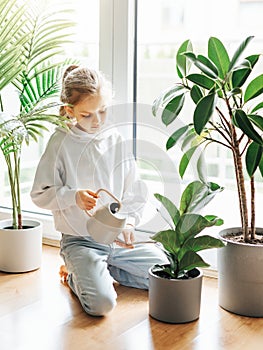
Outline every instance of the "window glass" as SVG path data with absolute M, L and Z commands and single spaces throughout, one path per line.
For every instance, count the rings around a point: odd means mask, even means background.
M 72 42 L 67 45 L 65 49 L 65 56 L 61 59 L 66 59 L 70 58 L 78 60 L 82 64 L 88 65 L 90 67 L 97 69 L 99 65 L 99 1 L 87 0 L 74 0 L 72 7 L 74 11 L 72 15 L 72 20 L 77 23 L 75 28 L 73 28 L 74 34 L 72 38 Z M 49 213 L 49 212 L 39 208 L 33 204 L 29 195 L 31 188 L 37 164 L 51 133 L 44 133 L 44 138 L 39 138 L 38 142 L 31 141 L 30 146 L 23 145 L 21 163 L 21 191 L 22 209 Z M 5 170 L 0 174 L 0 204 L 10 208 L 11 204 L 6 168 L 1 153 L 0 158 L 0 167 Z M 9 100 L 9 113 L 17 113 L 18 107 L 19 106 L 16 93 L 10 86 L 4 93 Z
M 227 0 L 216 1 L 212 0 L 138 0 L 137 37 L 137 71 L 133 73 L 136 78 L 137 93 L 136 116 L 136 154 L 141 173 L 148 185 L 151 193 L 150 202 L 150 210 L 146 212 L 142 227 L 155 231 L 160 225 L 156 216 L 153 193 L 160 192 L 177 201 L 181 191 L 181 180 L 178 175 L 178 162 L 181 157 L 181 149 L 174 148 L 166 153 L 165 146 L 167 139 L 173 132 L 175 125 L 164 127 L 159 118 L 152 115 L 152 104 L 155 98 L 165 89 L 173 84 L 177 78 L 175 64 L 175 55 L 181 43 L 187 39 L 191 39 L 196 49 L 200 52 L 205 51 L 207 41 L 210 36 L 215 36 L 222 40 L 233 51 L 246 36 L 256 35 L 249 47 L 250 52 L 262 52 L 263 23 L 261 17 L 263 6 L 263 1 Z M 131 54 L 124 31 L 119 30 L 111 43 L 108 39 L 103 44 L 99 42 L 99 30 L 103 31 L 103 26 L 100 26 L 100 3 L 111 8 L 111 3 L 116 5 L 114 15 L 106 13 L 103 23 L 108 19 L 107 34 L 119 28 L 118 24 L 127 22 L 127 27 L 133 17 L 123 13 L 124 2 L 89 0 L 70 0 L 75 9 L 74 18 L 77 24 L 74 30 L 76 34 L 72 43 L 67 45 L 65 58 L 74 57 L 84 64 L 94 68 L 99 68 L 100 53 L 99 48 L 100 44 L 108 52 L 104 61 L 109 57 L 115 57 L 110 50 L 114 50 L 117 58 L 115 64 L 109 60 L 109 70 L 112 69 L 114 87 L 119 86 L 116 95 L 122 95 L 120 89 L 124 85 L 123 74 L 116 74 L 126 69 L 130 70 L 132 66 L 129 62 L 126 66 L 118 63 L 119 53 L 123 51 L 124 42 L 127 47 L 127 56 Z M 229 209 L 224 203 L 236 203 L 235 185 L 233 181 L 233 171 L 229 154 L 226 150 L 215 147 L 207 151 L 208 173 L 212 180 L 229 189 L 213 201 L 210 212 L 222 216 L 227 224 L 235 225 L 239 223 L 238 207 Z M 22 208 L 26 210 L 34 210 L 42 213 L 43 210 L 34 206 L 29 195 L 36 167 L 50 133 L 36 143 L 32 142 L 29 148 L 24 145 L 21 164 L 22 194 Z M 0 203 L 6 206 L 10 205 L 10 197 L 6 169 L 0 154 L 0 166 L 4 171 L 0 172 Z M 6 90 L 12 102 L 10 112 L 13 113 L 17 107 L 17 97 L 13 90 Z M 256 175 L 259 197 L 258 202 L 263 200 L 262 180 Z M 127 105 L 123 105 L 126 110 L 121 110 L 121 115 L 127 115 Z M 191 104 L 185 109 L 186 114 L 191 112 Z M 191 169 L 189 177 L 193 177 L 194 169 Z M 125 78 L 125 83 L 133 83 Z M 129 11 L 134 11 L 132 5 Z M 259 72 L 263 68 L 258 66 Z
M 137 124 L 137 157 L 148 161 L 148 167 L 142 167 L 142 174 L 146 180 L 151 176 L 150 188 L 153 194 L 159 188 L 163 188 L 165 195 L 178 202 L 178 184 L 183 182 L 170 172 L 174 171 L 178 174 L 178 162 L 182 155 L 180 148 L 173 148 L 166 153 L 164 144 L 175 129 L 175 125 L 166 127 L 162 125 L 160 118 L 152 116 L 151 107 L 155 98 L 165 89 L 169 87 L 178 80 L 175 65 L 175 55 L 181 43 L 187 39 L 192 41 L 195 49 L 201 53 L 206 52 L 208 39 L 212 36 L 218 37 L 232 53 L 247 36 L 254 35 L 255 37 L 247 49 L 247 55 L 256 52 L 262 52 L 263 23 L 259 18 L 263 8 L 263 1 L 256 1 L 224 0 L 220 1 L 202 0 L 145 0 L 138 1 L 137 66 L 137 99 L 138 103 Z M 206 159 L 208 163 L 207 169 L 210 180 L 218 183 L 226 188 L 205 210 L 223 217 L 227 225 L 240 225 L 238 206 L 231 211 L 225 203 L 238 204 L 238 202 L 232 199 L 235 195 L 235 188 L 233 168 L 227 151 L 219 147 L 213 146 L 208 150 Z M 258 202 L 263 200 L 262 178 L 257 184 L 259 198 Z M 187 181 L 194 178 L 194 169 L 190 169 L 184 180 Z M 158 177 L 153 174 L 161 169 L 163 177 L 160 185 Z M 185 115 L 192 113 L 192 106 L 188 104 L 184 109 Z M 258 71 L 262 71 L 263 67 L 262 63 L 257 66 Z M 261 219 L 258 214 L 257 220 L 259 224 Z M 148 147 L 143 147 L 145 142 L 148 142 Z M 171 159 L 174 164 L 170 166 Z M 256 179 L 260 179 L 257 174 Z

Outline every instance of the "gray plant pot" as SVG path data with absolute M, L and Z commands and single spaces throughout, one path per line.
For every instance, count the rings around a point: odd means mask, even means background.
M 195 277 L 188 279 L 170 279 L 159 277 L 153 273 L 153 267 L 149 271 L 149 315 L 158 320 L 169 323 L 185 323 L 199 319 L 201 298 L 202 280 L 203 274 L 201 270 L 197 269 L 192 270 Z
M 263 317 L 263 246 L 238 243 L 230 241 L 224 238 L 227 233 L 238 234 L 241 230 L 241 228 L 229 228 L 220 232 L 219 235 L 226 244 L 224 248 L 218 249 L 217 253 L 218 259 L 218 278 L 219 304 L 222 308 L 239 315 L 254 317 Z M 257 228 L 257 234 L 263 235 L 263 228 Z

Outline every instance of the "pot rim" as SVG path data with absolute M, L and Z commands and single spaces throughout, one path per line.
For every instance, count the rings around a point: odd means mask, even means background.
M 40 220 L 34 219 L 28 219 L 30 218 L 26 219 L 28 218 L 22 220 L 23 225 L 33 226 L 31 227 L 19 229 L 12 229 L 13 233 L 15 231 L 27 230 L 30 230 L 35 229 L 35 228 L 40 226 L 41 228 L 43 225 L 43 224 Z M 12 224 L 12 219 L 4 219 L 0 220 L 0 230 L 7 231 L 11 230 L 9 229 L 11 228 L 7 228 L 4 226 L 11 226 Z
M 203 272 L 200 268 L 196 267 L 191 270 L 196 270 L 200 273 L 195 277 L 194 277 L 186 279 L 171 279 L 163 277 L 157 276 L 159 275 L 154 274 L 152 270 L 156 265 L 153 265 L 153 266 L 149 268 L 149 274 L 155 278 L 158 279 L 165 280 L 173 282 L 177 281 L 178 282 L 182 282 L 187 283 L 192 281 L 196 279 L 202 278 L 203 276 Z M 162 264 L 165 265 L 170 265 L 168 264 Z
M 230 240 L 224 236 L 230 234 L 234 236 L 239 236 L 240 231 L 242 231 L 242 227 L 240 225 L 239 227 L 235 226 L 237 227 L 232 227 L 226 228 L 218 232 L 218 237 L 225 242 L 226 242 L 229 244 L 231 244 L 239 246 L 246 246 L 252 248 L 262 248 L 263 246 L 262 244 L 254 244 L 243 242 L 237 242 Z M 263 227 L 256 227 L 256 233 L 263 236 Z

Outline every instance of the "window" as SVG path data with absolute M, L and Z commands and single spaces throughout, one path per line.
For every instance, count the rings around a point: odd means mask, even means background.
M 163 127 L 160 121 L 151 116 L 151 105 L 160 92 L 174 83 L 177 79 L 175 64 L 175 55 L 181 43 L 187 39 L 191 39 L 193 45 L 201 51 L 205 51 L 207 41 L 210 36 L 216 36 L 226 44 L 231 49 L 235 50 L 239 44 L 246 36 L 255 35 L 254 39 L 248 50 L 262 52 L 262 32 L 263 26 L 261 21 L 254 20 L 262 10 L 263 2 L 239 1 L 223 1 L 217 2 L 206 0 L 190 0 L 186 1 L 176 0 L 157 0 L 153 2 L 149 0 L 138 1 L 138 31 L 137 50 L 138 54 L 137 71 L 137 100 L 141 110 L 137 115 L 138 129 L 141 124 L 148 124 L 148 133 L 144 125 L 141 137 L 139 131 L 137 143 L 141 143 L 140 138 L 150 138 L 154 148 L 164 149 L 164 139 L 166 135 L 170 136 L 174 127 Z M 230 188 L 234 188 L 233 177 L 233 170 L 227 152 L 214 146 L 208 150 L 208 173 L 212 180 Z M 181 154 L 179 150 L 171 150 L 168 155 L 177 161 Z M 147 158 L 143 149 L 139 147 L 139 154 L 143 159 Z M 162 135 L 158 137 L 153 134 L 153 128 Z M 164 163 L 164 159 L 155 159 L 155 163 Z M 262 184 L 258 182 L 258 186 L 263 196 L 263 190 Z M 220 24 L 223 20 L 224 25 L 217 25 L 215 15 Z M 232 214 L 229 219 L 234 225 Z M 263 69 L 263 65 L 257 68 Z M 153 151 L 154 157 L 157 153 Z M 160 152 L 160 157 L 164 156 Z
M 181 181 L 177 174 L 177 165 L 181 155 L 181 150 L 165 152 L 165 143 L 175 126 L 164 127 L 158 119 L 153 117 L 151 111 L 152 103 L 162 90 L 173 84 L 176 78 L 175 63 L 175 55 L 180 43 L 187 39 L 191 39 L 195 47 L 206 51 L 205 43 L 210 36 L 216 36 L 234 50 L 245 36 L 256 35 L 249 49 L 253 51 L 262 51 L 263 24 L 259 17 L 262 12 L 263 1 L 237 1 L 186 0 L 77 0 L 72 2 L 76 8 L 77 34 L 73 44 L 69 45 L 66 55 L 80 59 L 82 63 L 102 70 L 112 82 L 115 92 L 115 100 L 112 114 L 121 131 L 130 139 L 135 151 L 142 176 L 147 183 L 151 193 L 148 215 L 144 219 L 140 229 L 157 230 L 162 224 L 154 209 L 155 204 L 152 194 L 156 192 L 163 193 L 176 201 L 182 189 L 178 185 Z M 228 208 L 225 203 L 234 203 L 235 190 L 230 159 L 226 151 L 216 148 L 209 148 L 208 159 L 208 173 L 212 180 L 228 188 L 207 207 L 207 211 L 222 216 L 227 225 L 239 225 L 239 217 L 238 208 Z M 32 144 L 30 152 L 24 147 L 22 176 L 23 182 L 23 209 L 41 211 L 33 205 L 29 197 L 29 192 L 34 174 L 34 170 L 47 139 L 48 135 L 39 144 Z M 9 200 L 6 183 L 6 175 L 1 171 L 0 178 L 0 202 L 8 206 Z M 258 202 L 263 200 L 263 182 L 258 181 L 259 195 Z M 258 215 L 258 225 L 263 225 L 262 220 Z M 137 142 L 133 142 L 134 136 Z
M 75 58 L 81 63 L 96 69 L 99 67 L 99 31 L 100 1 L 86 0 L 74 0 L 74 12 L 72 20 L 76 22 L 76 26 L 74 29 L 74 36 L 71 43 L 66 46 L 65 58 Z M 36 167 L 50 134 L 45 133 L 45 137 L 40 139 L 36 144 L 33 140 L 28 148 L 24 143 L 21 158 L 21 192 L 22 210 L 29 212 L 44 213 L 50 217 L 50 212 L 40 209 L 33 204 L 29 195 L 33 180 Z M 2 207 L 11 207 L 11 202 L 6 168 L 1 153 L 0 158 L 0 164 L 1 168 L 6 170 L 0 174 L 0 202 Z M 10 86 L 4 93 L 6 97 L 11 101 L 10 106 L 12 106 L 8 112 L 13 113 L 17 113 L 18 105 L 17 95 Z M 51 224 L 51 228 L 47 230 L 48 234 L 52 237 L 58 237 L 58 236 Z
M 252 35 L 256 36 L 248 48 L 252 52 L 262 52 L 262 46 L 263 24 L 258 17 L 262 11 L 263 1 L 230 1 L 190 0 L 186 1 L 178 0 L 146 0 L 142 1 L 138 0 L 137 57 L 137 157 L 144 160 L 141 167 L 142 175 L 146 180 L 151 179 L 148 183 L 154 192 L 161 189 L 162 193 L 177 202 L 181 181 L 176 176 L 178 172 L 178 161 L 182 155 L 181 150 L 174 148 L 165 153 L 165 142 L 175 129 L 175 125 L 167 127 L 163 126 L 160 119 L 152 117 L 151 106 L 155 98 L 165 89 L 173 84 L 177 79 L 175 63 L 175 56 L 180 44 L 187 39 L 191 39 L 195 48 L 206 53 L 206 44 L 209 37 L 214 36 L 219 38 L 231 49 L 235 50 L 239 44 L 246 36 Z M 215 198 L 206 208 L 204 212 L 215 214 L 223 218 L 227 226 L 240 226 L 239 209 L 237 205 L 236 190 L 233 174 L 232 162 L 227 151 L 214 145 L 208 149 L 206 160 L 209 179 L 225 187 L 224 191 Z M 257 182 L 257 203 L 263 202 L 263 186 L 262 179 Z M 208 252 L 212 265 L 216 264 L 215 255 Z M 261 216 L 257 215 L 258 226 L 262 226 L 263 222 Z M 189 179 L 194 175 L 190 168 L 187 174 Z M 185 114 L 192 111 L 190 107 L 186 107 Z M 161 172 L 163 176 L 162 180 L 156 175 Z M 263 63 L 258 67 L 259 71 L 263 69 Z M 211 228 L 215 233 L 219 229 Z M 225 204 L 231 202 L 231 207 Z

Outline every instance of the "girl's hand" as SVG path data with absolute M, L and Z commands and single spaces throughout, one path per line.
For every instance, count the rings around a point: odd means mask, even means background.
M 125 228 L 123 229 L 122 233 L 124 240 L 124 242 L 117 240 L 115 241 L 117 245 L 118 245 L 125 248 L 134 248 L 133 242 L 135 241 L 135 235 L 134 231 L 135 229 L 133 225 L 127 224 Z
M 96 204 L 96 200 L 97 200 L 98 196 L 97 194 L 90 190 L 80 190 L 76 192 L 76 203 L 80 209 L 85 210 L 89 210 L 93 208 Z

